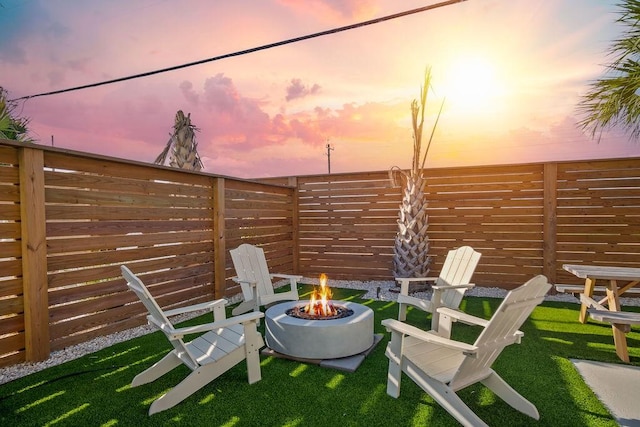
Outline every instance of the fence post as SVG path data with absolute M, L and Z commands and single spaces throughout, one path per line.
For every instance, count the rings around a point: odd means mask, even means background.
M 295 177 L 288 177 L 288 185 L 294 187 L 292 194 L 292 230 L 293 249 L 292 253 L 293 257 L 292 262 L 293 270 L 293 274 L 300 274 L 299 259 L 299 233 L 298 235 L 299 227 L 299 196 L 297 178 Z
M 225 178 L 213 178 L 213 198 L 214 204 L 213 208 L 214 226 L 214 294 L 214 298 L 221 298 L 225 296 L 226 286 L 226 267 L 225 210 Z
M 557 255 L 556 251 L 557 243 L 557 163 L 545 163 L 543 175 L 544 185 L 543 229 L 543 273 L 551 284 L 556 284 L 556 269 Z
M 19 148 L 20 213 L 21 217 L 21 241 L 25 328 L 25 343 L 26 361 L 37 361 L 46 360 L 50 354 L 50 341 L 48 295 L 46 232 L 43 150 L 31 148 Z

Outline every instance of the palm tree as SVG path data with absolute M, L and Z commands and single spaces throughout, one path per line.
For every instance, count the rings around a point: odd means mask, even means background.
M 8 93 L 4 88 L 0 86 L 0 138 L 24 142 L 33 142 L 32 138 L 28 137 L 28 128 L 29 118 L 18 118 L 14 115 L 16 104 L 8 99 Z
M 444 103 L 441 106 L 422 157 L 422 138 L 425 110 L 428 90 L 431 86 L 431 69 L 426 69 L 424 81 L 421 91 L 420 104 L 414 99 L 411 104 L 413 135 L 413 156 L 411 169 L 407 172 L 395 166 L 389 171 L 390 179 L 395 187 L 399 178 L 404 182 L 403 195 L 397 222 L 399 228 L 395 239 L 393 265 L 393 272 L 395 277 L 426 277 L 429 271 L 430 260 L 429 253 L 429 239 L 427 233 L 428 224 L 427 205 L 424 192 L 426 178 L 423 173 L 426 159 Z
M 197 151 L 197 144 L 195 140 L 195 133 L 198 129 L 191 122 L 189 113 L 186 117 L 180 109 L 176 114 L 175 118 L 174 131 L 169 140 L 165 148 L 153 163 L 157 164 L 164 165 L 166 161 L 167 155 L 170 151 L 169 165 L 173 167 L 194 171 L 200 171 L 203 167 L 200 157 Z
M 612 46 L 608 50 L 608 54 L 613 60 L 608 66 L 604 77 L 596 80 L 591 84 L 588 93 L 581 98 L 577 109 L 586 117 L 579 122 L 579 126 L 584 130 L 590 132 L 592 139 L 598 134 L 598 139 L 604 129 L 619 126 L 625 129 L 632 139 L 637 140 L 640 136 L 640 33 L 640 0 L 623 0 L 618 4 L 621 14 L 617 21 L 625 27 L 621 37 L 613 42 Z

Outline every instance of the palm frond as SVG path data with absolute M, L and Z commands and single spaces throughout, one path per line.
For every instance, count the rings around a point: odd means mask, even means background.
M 168 165 L 177 168 L 196 171 L 200 171 L 203 167 L 202 162 L 197 150 L 197 143 L 195 139 L 195 132 L 200 130 L 191 123 L 190 114 L 185 115 L 180 109 L 175 115 L 174 131 L 164 149 L 155 160 L 154 163 L 164 165 L 167 161 L 167 156 L 169 155 Z
M 579 127 L 590 134 L 592 138 L 600 137 L 603 131 L 616 127 L 623 128 L 633 140 L 640 140 L 640 9 L 640 0 L 624 0 L 618 6 L 620 10 L 620 16 L 616 22 L 624 26 L 623 36 L 614 41 L 608 50 L 607 55 L 612 60 L 606 67 L 605 76 L 592 82 L 586 94 L 582 96 L 577 108 L 581 118 L 578 123 Z
M 33 142 L 34 140 L 28 136 L 29 132 L 28 127 L 30 119 L 22 117 L 16 117 L 15 110 L 17 104 L 7 99 L 7 92 L 4 88 L 0 86 L 0 138 L 24 142 Z

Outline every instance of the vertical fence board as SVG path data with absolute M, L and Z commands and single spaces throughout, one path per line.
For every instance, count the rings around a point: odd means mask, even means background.
M 213 199 L 214 231 L 213 229 L 214 241 L 215 266 L 214 275 L 214 297 L 217 299 L 225 296 L 225 283 L 226 277 L 225 273 L 226 269 L 226 242 L 225 229 L 226 231 L 224 211 L 225 212 L 225 178 L 214 178 L 212 186 Z
M 45 222 L 44 171 L 43 153 L 40 149 L 24 148 L 19 151 L 21 224 L 22 244 L 22 258 L 25 330 L 26 361 L 39 361 L 49 358 L 50 350 L 49 317 L 48 300 Z
M 288 180 L 287 185 L 294 188 L 293 197 L 294 202 L 292 205 L 292 233 L 293 251 L 292 268 L 293 272 L 300 272 L 299 261 L 300 256 L 299 245 L 299 206 L 297 202 L 299 199 L 299 194 L 297 186 L 297 179 L 294 177 L 290 177 Z
M 25 334 L 22 268 L 20 190 L 18 147 L 8 146 L 0 146 L 0 243 L 0 307 L 0 367 L 24 361 L 25 357 Z
M 543 249 L 543 273 L 551 283 L 556 283 L 556 271 L 558 268 L 556 257 L 557 210 L 557 163 L 548 163 L 544 165 L 544 209 L 543 240 L 544 244 Z

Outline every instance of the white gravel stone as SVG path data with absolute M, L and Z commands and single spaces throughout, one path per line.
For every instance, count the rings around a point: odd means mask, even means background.
M 105 336 L 96 338 L 92 340 L 57 351 L 52 352 L 50 356 L 46 361 L 31 363 L 27 362 L 0 369 L 0 385 L 38 371 L 75 359 L 121 342 L 126 341 L 152 332 L 156 329 L 146 325 Z M 395 281 L 357 281 L 329 280 L 329 287 L 368 290 L 362 299 L 373 299 L 387 301 L 396 301 L 398 292 L 391 292 L 392 288 L 397 290 Z M 499 288 L 475 287 L 465 294 L 474 297 L 480 297 L 503 298 L 508 292 Z M 559 294 L 547 296 L 545 300 L 570 302 L 578 304 L 579 300 L 571 294 Z M 621 298 L 622 305 L 640 305 L 640 298 Z M 179 316 L 173 320 L 177 323 L 197 316 L 203 313 L 192 313 L 187 316 Z M 412 295 L 426 299 L 430 299 L 431 291 L 413 293 Z M 318 285 L 319 280 L 315 278 L 304 278 L 301 283 Z M 240 301 L 240 294 L 228 300 L 230 304 Z M 275 287 L 283 285 L 287 282 L 278 282 Z

